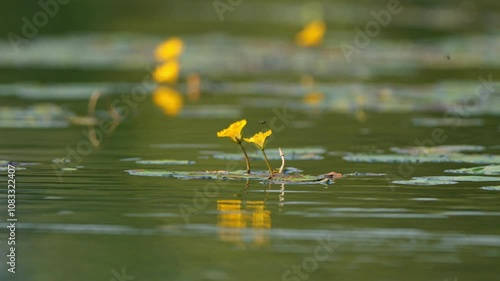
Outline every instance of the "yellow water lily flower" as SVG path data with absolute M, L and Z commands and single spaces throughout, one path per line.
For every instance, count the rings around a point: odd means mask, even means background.
M 249 158 L 247 154 L 245 149 L 242 144 L 242 138 L 241 134 L 243 129 L 247 123 L 246 118 L 241 120 L 233 123 L 227 128 L 221 131 L 217 132 L 217 136 L 220 137 L 228 137 L 234 142 L 238 144 L 241 148 L 244 154 L 246 162 L 247 168 L 247 174 L 250 174 L 251 171 Z
M 256 134 L 250 138 L 244 138 L 245 141 L 249 143 L 253 143 L 262 151 L 264 158 L 265 161 L 270 172 L 270 176 L 273 177 L 273 171 L 271 167 L 268 159 L 264 149 L 266 145 L 267 141 L 267 138 L 272 134 L 272 130 L 269 130 L 265 132 L 260 132 Z
M 240 144 L 242 140 L 242 136 L 241 135 L 243 127 L 247 124 L 246 118 L 242 120 L 233 123 L 227 128 L 221 131 L 217 132 L 217 136 L 220 137 L 228 137 L 234 142 Z
M 159 45 L 158 46 L 155 51 L 155 56 L 158 61 L 166 61 L 173 58 L 177 58 L 182 52 L 184 47 L 183 40 L 177 37 L 173 37 L 163 42 Z
M 261 150 L 263 150 L 265 148 L 267 136 L 268 137 L 273 133 L 271 132 L 273 131 L 269 130 L 265 132 L 260 132 L 256 134 L 250 138 L 244 138 L 245 141 L 249 143 L 253 143 Z
M 168 87 L 160 86 L 155 89 L 153 95 L 153 102 L 164 111 L 165 114 L 169 116 L 177 116 L 180 112 L 183 106 L 183 102 L 182 97 L 177 91 L 173 89 Z
M 154 80 L 160 83 L 175 83 L 177 82 L 180 70 L 180 66 L 178 62 L 179 61 L 173 60 L 168 62 L 167 62 L 157 67 L 153 73 L 153 76 Z
M 317 46 L 321 44 L 324 38 L 324 35 L 326 31 L 326 25 L 324 21 L 320 20 L 314 20 L 308 24 L 296 35 L 295 40 L 297 45 L 304 47 L 308 47 Z

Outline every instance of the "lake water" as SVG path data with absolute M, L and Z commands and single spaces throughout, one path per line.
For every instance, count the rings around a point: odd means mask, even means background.
M 241 2 L 221 22 L 211 3 L 157 4 L 172 18 L 166 19 L 149 4 L 134 16 L 136 5 L 124 3 L 113 19 L 108 18 L 114 4 L 68 3 L 50 25 L 15 54 L 7 38 L 0 42 L 0 141 L 2 229 L 7 229 L 7 161 L 16 166 L 16 274 L 7 272 L 8 231 L 0 232 L 1 280 L 324 280 L 498 280 L 500 253 L 500 168 L 500 101 L 498 81 L 500 38 L 496 31 L 500 10 L 488 1 L 455 3 L 443 2 L 443 6 L 404 6 L 387 27 L 351 56 L 346 56 L 340 43 L 356 44 L 354 26 L 362 27 L 371 20 L 370 11 L 384 9 L 387 3 L 319 5 L 277 1 L 272 4 Z M 234 144 L 215 134 L 243 117 L 248 121 L 244 136 L 272 128 L 273 136 L 266 148 L 274 169 L 282 165 L 277 153 L 279 146 L 285 151 L 286 167 L 294 167 L 309 175 L 321 175 L 334 171 L 345 175 L 331 184 L 281 184 L 258 180 L 213 180 L 131 175 L 128 170 L 181 171 L 244 170 L 244 162 Z M 185 48 L 179 59 L 181 69 L 179 83 L 158 86 L 152 79 L 155 46 L 175 34 L 184 40 Z M 303 48 L 293 45 L 293 35 L 301 28 L 302 20 L 321 11 L 329 27 L 322 47 Z M 123 118 L 114 128 L 84 123 L 93 92 L 101 92 L 95 111 L 96 120 L 111 120 L 110 103 Z M 17 10 L 2 31 L 19 33 L 22 25 L 17 18 L 37 11 L 37 7 L 10 3 Z M 471 178 L 452 170 L 486 165 L 493 171 Z M 253 171 L 267 171 L 261 159 L 252 159 Z M 141 160 L 182 160 L 178 163 L 146 164 Z M 84 21 L 78 8 L 95 18 L 95 23 Z M 68 27 L 60 26 L 73 15 L 80 15 Z M 167 103 L 154 98 L 162 89 Z M 251 154 L 256 151 L 251 145 L 244 145 Z

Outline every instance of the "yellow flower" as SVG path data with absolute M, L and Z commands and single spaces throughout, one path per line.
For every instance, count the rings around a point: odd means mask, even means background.
M 304 102 L 309 105 L 314 106 L 318 106 L 324 99 L 324 94 L 320 92 L 309 92 L 304 98 Z
M 322 43 L 326 29 L 326 25 L 324 21 L 320 20 L 315 20 L 306 25 L 295 37 L 296 44 L 303 47 L 309 47 L 316 46 Z
M 155 56 L 158 61 L 166 61 L 170 59 L 178 57 L 182 52 L 183 50 L 183 42 L 180 38 L 176 37 L 173 37 L 163 42 L 159 45 L 158 46 L 155 51 Z
M 164 82 L 167 83 L 173 83 L 177 82 L 178 76 L 179 76 L 180 66 L 178 62 L 174 60 L 175 61 L 170 61 L 163 64 L 157 67 L 155 71 L 153 72 L 153 76 L 154 80 L 160 83 Z
M 234 142 L 240 144 L 242 139 L 241 133 L 243 128 L 247 123 L 246 119 L 244 119 L 233 123 L 227 128 L 221 131 L 217 132 L 217 136 L 220 137 L 229 137 Z
M 161 86 L 156 88 L 153 94 L 153 102 L 163 110 L 165 114 L 171 116 L 175 116 L 179 114 L 183 106 L 183 101 L 181 95 L 177 91 L 173 89 L 168 87 Z
M 260 132 L 256 134 L 250 138 L 244 138 L 245 141 L 249 143 L 254 143 L 260 150 L 264 150 L 266 143 L 267 137 L 268 137 L 273 133 L 271 132 L 273 131 L 269 130 L 265 132 Z

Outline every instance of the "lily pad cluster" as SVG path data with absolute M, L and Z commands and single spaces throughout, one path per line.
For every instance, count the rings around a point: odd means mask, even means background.
M 317 176 L 300 174 L 300 170 L 294 169 L 286 170 L 280 174 L 275 174 L 271 177 L 266 173 L 261 171 L 253 172 L 249 175 L 245 170 L 229 171 L 224 170 L 218 171 L 172 171 L 158 170 L 137 169 L 133 170 L 126 170 L 130 175 L 139 176 L 162 177 L 181 179 L 194 179 L 217 180 L 256 180 L 263 183 L 276 184 L 289 184 L 293 185 L 308 184 L 329 184 L 333 183 L 335 179 L 343 177 L 338 173 L 330 173 Z

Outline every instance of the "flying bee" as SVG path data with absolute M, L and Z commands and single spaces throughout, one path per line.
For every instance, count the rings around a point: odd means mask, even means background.
M 267 121 L 266 121 L 260 120 L 262 121 L 257 121 L 259 122 L 257 123 L 262 125 L 267 123 Z

